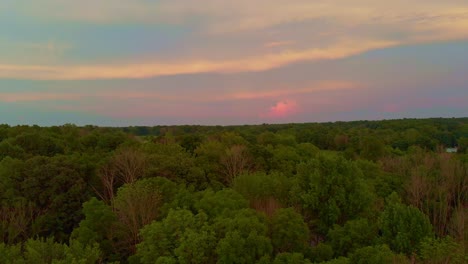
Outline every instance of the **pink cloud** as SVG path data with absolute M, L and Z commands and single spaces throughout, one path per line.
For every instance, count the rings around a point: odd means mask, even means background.
M 46 93 L 34 92 L 22 93 L 4 92 L 0 92 L 0 102 L 25 102 L 38 101 L 61 100 L 74 100 L 81 99 L 82 95 L 74 93 Z
M 304 61 L 311 61 L 332 60 L 344 58 L 371 50 L 381 48 L 394 46 L 398 44 L 397 42 L 384 41 L 359 41 L 349 40 L 324 48 L 314 48 L 302 50 L 290 50 L 279 52 L 268 52 L 262 55 L 234 59 L 220 60 L 216 60 L 170 61 L 163 63 L 139 63 L 135 64 L 129 63 L 93 65 L 76 65 L 72 66 L 60 65 L 49 66 L 33 65 L 20 65 L 0 64 L 0 79 L 5 78 L 25 79 L 34 80 L 86 80 L 109 79 L 138 79 L 185 74 L 214 73 L 223 73 L 260 72 L 282 67 L 294 63 Z
M 66 90 L 68 91 L 50 92 L 46 91 L 40 92 L 0 92 L 0 102 L 22 102 L 45 101 L 61 100 L 74 101 L 92 98 L 97 98 L 101 101 L 106 100 L 133 100 L 148 99 L 161 100 L 175 102 L 195 102 L 199 103 L 214 102 L 234 100 L 255 100 L 259 99 L 276 100 L 283 98 L 299 97 L 321 91 L 345 91 L 349 90 L 353 91 L 364 87 L 364 84 L 335 80 L 330 80 L 309 84 L 304 87 L 281 87 L 260 91 L 252 91 L 244 89 L 240 89 L 230 91 L 215 93 L 209 93 L 199 98 L 199 90 L 182 94 L 176 93 L 170 90 L 144 91 L 114 90 L 92 91 L 76 91 Z
M 275 89 L 264 91 L 250 91 L 238 92 L 220 97 L 218 98 L 223 100 L 230 99 L 244 100 L 264 98 L 281 97 L 296 95 L 307 94 L 322 91 L 332 91 L 341 90 L 360 89 L 364 85 L 356 83 L 344 81 L 325 81 L 321 82 L 315 83 L 303 88 L 291 87 L 287 87 L 280 89 Z
M 272 107 L 269 110 L 265 116 L 265 117 L 276 118 L 282 118 L 287 117 L 294 114 L 298 112 L 298 106 L 296 102 L 292 100 L 284 100 L 278 102 Z

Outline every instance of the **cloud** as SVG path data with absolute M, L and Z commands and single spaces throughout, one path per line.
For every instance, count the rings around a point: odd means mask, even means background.
M 261 117 L 276 118 L 282 118 L 290 116 L 298 112 L 298 106 L 296 102 L 292 100 L 285 100 L 277 102 L 274 106 L 272 106 L 266 114 L 266 115 L 261 114 Z
M 0 102 L 23 102 L 40 101 L 63 100 L 74 100 L 81 99 L 82 95 L 74 93 L 73 94 L 61 93 L 57 93 L 35 92 L 24 92 L 20 93 L 8 92 L 0 92 Z
M 63 89 L 59 88 L 42 90 L 43 91 L 0 92 L 0 102 L 22 102 L 81 101 L 92 100 L 100 102 L 135 101 L 165 102 L 178 103 L 182 102 L 201 103 L 219 103 L 248 101 L 268 100 L 274 100 L 287 97 L 295 97 L 324 92 L 354 90 L 361 89 L 365 85 L 357 83 L 344 81 L 322 81 L 304 85 L 304 87 L 271 87 L 269 86 L 262 90 L 258 87 L 254 88 L 246 89 L 239 87 L 231 87 L 214 93 L 200 89 L 190 89 L 182 93 L 169 88 L 167 89 L 141 89 L 142 87 L 123 88 L 109 87 L 103 87 L 99 90 L 93 89 L 85 89 L 80 86 L 71 86 L 70 89 Z M 199 95 L 203 92 L 203 96 Z
M 357 89 L 363 85 L 351 82 L 339 81 L 324 81 L 322 82 L 316 83 L 304 88 L 296 87 L 292 87 L 280 89 L 272 89 L 265 91 L 255 91 L 237 92 L 232 94 L 228 94 L 219 98 L 222 99 L 249 100 L 256 99 L 275 98 L 295 95 L 308 94 L 321 91 L 347 90 L 352 89 Z
M 80 47 L 80 38 L 74 39 L 75 43 L 65 45 L 58 41 L 45 40 L 29 46 L 19 43 L 13 43 L 6 47 L 0 43 L 0 78 L 43 80 L 76 80 L 129 78 L 135 79 L 184 74 L 256 72 L 269 70 L 298 62 L 338 59 L 344 58 L 372 50 L 386 48 L 398 45 L 408 45 L 468 38 L 468 3 L 463 0 L 414 0 L 410 3 L 405 0 L 384 1 L 366 0 L 339 0 L 321 1 L 299 0 L 256 0 L 254 6 L 251 0 L 228 1 L 216 0 L 163 0 L 157 1 L 135 0 L 83 0 L 79 1 L 45 0 L 40 1 L 16 0 L 3 7 L 19 21 L 43 22 L 43 25 L 73 25 L 70 29 L 76 29 L 76 25 L 102 24 L 115 29 L 122 25 L 173 25 L 187 30 L 182 40 L 178 39 L 162 52 L 154 48 L 148 48 L 132 58 L 122 46 L 122 52 L 114 55 L 111 62 L 105 58 L 83 60 L 76 54 L 87 54 L 87 50 L 99 46 L 101 36 L 97 35 Z M 72 46 L 76 55 L 57 60 Z
M 254 6 L 251 0 L 161 0 L 157 1 L 135 0 L 83 0 L 79 1 L 45 0 L 33 3 L 29 0 L 17 0 L 9 5 L 10 9 L 26 16 L 38 18 L 44 20 L 77 21 L 92 23 L 121 23 L 172 24 L 197 23 L 201 30 L 216 32 L 230 32 L 256 30 L 268 28 L 287 23 L 293 23 L 315 19 L 329 19 L 351 25 L 370 23 L 407 23 L 411 28 L 411 24 L 431 21 L 435 24 L 449 17 L 454 24 L 460 19 L 466 19 L 467 4 L 465 0 L 414 0 L 410 2 L 403 0 L 395 0 L 390 2 L 369 0 L 337 0 L 321 1 L 299 0 L 256 0 Z
M 271 53 L 259 56 L 223 61 L 198 60 L 189 62 L 146 63 L 134 64 L 69 66 L 65 65 L 57 66 L 21 65 L 0 64 L 0 78 L 26 79 L 39 80 L 71 80 L 116 79 L 123 78 L 134 79 L 183 74 L 208 73 L 232 73 L 265 71 L 294 63 L 303 61 L 328 60 L 339 59 L 358 54 L 369 50 L 393 46 L 397 44 L 393 42 L 367 41 L 360 42 L 352 41 L 344 41 L 339 45 L 321 49 L 317 48 L 304 50 L 293 50 L 276 53 Z
M 265 45 L 264 46 L 268 48 L 274 48 L 288 46 L 295 44 L 295 41 L 288 40 L 286 41 L 276 41 L 265 43 Z

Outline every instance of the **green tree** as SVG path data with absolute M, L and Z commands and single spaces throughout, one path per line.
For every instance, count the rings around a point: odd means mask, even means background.
M 20 146 L 13 143 L 12 140 L 4 140 L 0 142 L 0 161 L 7 157 L 18 159 L 23 159 L 25 156 L 25 152 Z
M 244 174 L 243 174 L 235 178 L 232 185 L 233 189 L 244 196 L 250 202 L 250 207 L 267 214 L 268 215 L 272 215 L 276 210 L 289 204 L 289 194 L 292 184 L 292 180 L 284 175 L 276 173 L 268 174 L 261 172 Z
M 328 237 L 333 249 L 336 256 L 346 256 L 354 251 L 359 248 L 370 246 L 374 244 L 378 234 L 378 229 L 376 225 L 364 218 L 360 218 L 346 222 L 344 226 L 340 226 L 336 225 L 328 233 Z
M 218 255 L 218 263 L 233 264 L 241 264 L 254 263 L 263 257 L 271 254 L 272 248 L 270 240 L 266 237 L 254 232 L 249 233 L 246 237 L 241 235 L 239 231 L 229 231 L 219 242 L 216 251 Z
M 389 245 L 394 251 L 401 253 L 409 254 L 416 251 L 421 241 L 426 238 L 433 236 L 432 227 L 427 216 L 414 207 L 402 204 L 397 194 L 394 193 L 388 197 L 386 206 L 379 219 L 379 223 L 383 241 Z
M 301 253 L 282 253 L 277 255 L 272 263 L 273 264 L 311 264 L 311 261 L 305 258 L 304 257 Z
M 463 153 L 468 153 L 468 137 L 465 137 L 458 139 L 458 152 Z
M 311 248 L 310 252 L 311 260 L 315 262 L 322 262 L 327 261 L 332 259 L 334 254 L 333 249 L 330 245 L 323 242 L 320 242 L 315 246 Z
M 282 173 L 288 176 L 293 176 L 296 172 L 296 165 L 301 161 L 301 157 L 298 152 L 297 149 L 291 146 L 282 145 L 278 145 L 278 146 L 269 148 L 270 152 L 272 153 L 272 157 L 270 163 L 270 171 L 275 172 Z
M 271 238 L 275 253 L 290 252 L 303 252 L 308 245 L 309 239 L 309 230 L 302 216 L 296 212 L 293 208 L 288 208 L 284 209 L 279 209 L 273 216 L 271 220 Z
M 373 198 L 374 197 L 370 187 L 363 180 L 363 173 L 354 163 L 339 156 L 326 154 L 320 154 L 318 158 L 302 164 L 298 165 L 298 174 L 295 185 L 291 192 L 291 196 L 297 203 L 301 205 L 306 216 L 312 218 L 317 223 L 318 231 L 324 234 L 335 224 L 342 224 L 351 219 L 368 214 L 372 208 Z
M 215 263 L 216 258 L 215 253 L 215 249 L 217 244 L 217 240 L 216 235 L 213 229 L 209 226 L 205 224 L 201 229 L 197 230 L 191 229 L 187 229 L 184 233 L 179 245 L 174 251 L 174 253 L 179 263 L 185 263 L 202 264 Z
M 53 263 L 62 264 L 74 263 L 81 264 L 90 264 L 99 263 L 101 260 L 101 252 L 98 245 L 96 243 L 90 244 L 82 244 L 74 240 L 70 240 L 69 245 L 63 245 L 64 255 L 63 259 L 59 260 L 54 260 Z
M 23 133 L 19 135 L 12 139 L 12 144 L 19 147 L 32 157 L 33 156 L 53 156 L 59 154 L 64 154 L 64 149 L 63 142 L 58 138 L 47 132 L 39 130 L 35 132 L 29 132 Z
M 376 137 L 374 136 L 367 136 L 360 140 L 360 154 L 362 158 L 369 160 L 376 161 L 384 155 L 385 151 L 385 146 L 383 142 Z
M 221 172 L 222 168 L 220 162 L 221 158 L 225 152 L 225 147 L 222 143 L 218 141 L 212 140 L 203 143 L 199 145 L 195 151 L 195 164 L 203 171 L 204 179 L 210 183 L 208 184 L 216 186 L 223 184 L 223 176 Z
M 36 156 L 25 161 L 21 161 L 10 159 L 3 159 L 0 171 L 0 181 L 3 181 L 8 186 L 3 195 L 8 200 L 22 200 L 27 204 L 31 205 L 34 212 L 34 219 L 31 224 L 31 236 L 36 235 L 53 236 L 59 241 L 67 241 L 69 235 L 80 220 L 81 216 L 81 206 L 83 202 L 88 200 L 91 195 L 91 191 L 87 184 L 90 180 L 89 164 L 78 155 L 68 156 L 61 155 L 52 157 Z
M 420 245 L 419 254 L 420 259 L 422 263 L 429 264 L 439 264 L 450 263 L 457 264 L 468 263 L 468 255 L 465 254 L 465 250 L 462 245 L 459 244 L 450 237 L 447 237 L 438 239 L 432 238 L 427 238 L 422 241 Z
M 14 245 L 7 245 L 3 243 L 0 243 L 0 263 L 9 264 L 25 264 L 24 259 L 22 255 L 21 249 L 21 245 L 20 244 Z
M 220 239 L 216 250 L 218 257 L 218 261 L 221 263 L 253 263 L 261 259 L 262 257 L 271 255 L 273 248 L 269 237 L 268 236 L 268 224 L 266 218 L 251 209 L 243 209 L 232 213 L 229 215 L 220 216 L 215 219 L 214 227 Z
M 214 227 L 219 237 L 223 237 L 226 233 L 231 232 L 237 231 L 243 237 L 247 237 L 251 233 L 255 233 L 265 237 L 268 236 L 268 222 L 265 216 L 251 209 L 242 209 L 240 210 L 234 211 L 229 214 L 221 215 L 213 219 L 214 223 Z
M 160 221 L 156 221 L 142 228 L 141 233 L 142 240 L 137 246 L 137 252 L 135 257 L 142 263 L 151 263 L 160 262 L 168 257 L 176 259 L 178 257 L 182 260 L 193 256 L 201 261 L 205 259 L 204 253 L 210 251 L 203 244 L 212 244 L 212 233 L 206 228 L 207 220 L 207 215 L 203 213 L 196 215 L 187 210 L 171 210 L 166 218 Z M 196 253 L 196 248 L 204 250 L 203 252 Z M 187 246 L 190 241 L 195 242 L 191 247 Z M 199 234 L 192 234 L 191 232 L 202 232 Z M 201 237 L 196 237 L 201 234 Z
M 245 208 L 248 208 L 248 202 L 238 193 L 230 189 L 227 189 L 215 192 L 209 189 L 201 193 L 202 195 L 201 199 L 195 202 L 195 207 L 198 211 L 202 211 L 209 215 L 210 217 L 214 218 L 214 217 L 226 214 L 231 214 L 237 210 Z
M 350 257 L 350 263 L 361 264 L 389 263 L 410 263 L 404 256 L 396 254 L 390 250 L 388 246 L 384 245 L 378 245 L 376 246 L 371 246 L 362 248 L 355 251 Z
M 196 165 L 204 171 L 205 176 L 212 186 L 226 185 L 229 184 L 233 174 L 232 165 L 236 163 L 236 172 L 241 172 L 248 169 L 250 165 L 250 156 L 245 146 L 247 146 L 248 142 L 238 134 L 231 132 L 222 133 L 212 137 L 198 146 L 195 152 L 196 160 L 195 158 Z
M 0 262 L 7 264 L 11 263 L 17 264 L 28 263 L 46 264 L 51 263 L 64 264 L 68 263 L 91 264 L 97 263 L 100 259 L 100 251 L 97 244 L 84 245 L 74 240 L 70 240 L 69 245 L 57 243 L 51 238 L 46 239 L 30 239 L 22 245 L 6 246 L 4 244 L 0 244 Z
M 175 143 L 169 144 L 147 143 L 143 145 L 142 152 L 146 154 L 147 158 L 147 168 L 145 172 L 145 177 L 164 177 L 176 181 L 184 180 L 188 183 L 200 184 L 201 179 L 191 178 L 192 168 L 196 165 L 191 155 L 181 146 Z
M 323 262 L 320 262 L 320 264 L 347 264 L 352 263 L 348 258 L 342 257 L 341 257 L 327 261 Z
M 104 255 L 104 260 L 108 261 L 111 260 L 116 260 L 115 243 L 114 239 L 118 238 L 117 226 L 117 217 L 110 207 L 95 198 L 93 198 L 83 204 L 83 209 L 84 219 L 80 222 L 78 227 L 74 230 L 71 236 L 74 239 L 84 245 L 91 245 L 97 242 Z

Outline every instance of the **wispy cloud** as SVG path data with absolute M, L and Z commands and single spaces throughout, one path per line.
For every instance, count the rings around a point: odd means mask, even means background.
M 267 98 L 276 98 L 288 96 L 295 96 L 303 94 L 308 94 L 323 91 L 350 90 L 348 89 L 359 89 L 363 85 L 358 83 L 339 81 L 326 81 L 324 82 L 316 83 L 304 88 L 296 87 L 291 87 L 280 89 L 270 89 L 266 91 L 256 91 L 238 92 L 231 94 L 226 95 L 219 98 L 234 100 L 232 99 L 241 100 L 264 99 Z
M 365 86 L 362 84 L 344 81 L 323 81 L 312 83 L 304 87 L 268 87 L 262 90 L 246 90 L 241 87 L 234 88 L 214 93 L 205 93 L 200 97 L 201 90 L 195 89 L 190 92 L 180 93 L 171 89 L 157 90 L 120 89 L 118 90 L 110 88 L 96 91 L 90 90 L 79 91 L 79 89 L 60 89 L 37 92 L 38 91 L 8 92 L 0 92 L 0 102 L 25 102 L 58 101 L 77 101 L 91 99 L 96 99 L 101 102 L 106 101 L 110 101 L 114 102 L 119 101 L 140 100 L 145 100 L 172 102 L 188 102 L 209 103 L 259 100 L 257 99 L 275 100 L 287 97 L 292 97 L 323 92 L 353 90 L 357 90 Z
M 27 102 L 42 101 L 65 100 L 77 100 L 83 97 L 81 94 L 75 93 L 58 93 L 36 92 L 25 92 L 21 93 L 9 92 L 0 92 L 0 102 Z
M 349 41 L 345 41 L 339 45 L 321 49 L 318 48 L 314 49 L 292 51 L 286 51 L 278 53 L 271 53 L 260 56 L 223 61 L 219 61 L 201 60 L 197 61 L 173 63 L 169 62 L 164 64 L 149 63 L 133 64 L 105 65 L 93 65 L 71 66 L 63 65 L 59 66 L 19 65 L 0 65 L 0 78 L 30 79 L 37 80 L 72 80 L 95 79 L 111 79 L 126 78 L 133 79 L 182 74 L 207 73 L 207 72 L 222 73 L 252 72 L 269 70 L 297 62 L 303 61 L 324 60 L 330 60 L 343 58 L 361 53 L 370 50 L 380 48 L 389 47 L 398 44 L 393 42 L 371 41 L 363 42 Z
M 450 19 L 452 24 L 465 19 L 468 6 L 465 0 L 414 0 L 410 2 L 405 0 L 383 1 L 361 0 L 337 0 L 321 1 L 299 0 L 256 0 L 254 5 L 250 0 L 231 1 L 227 0 L 164 0 L 156 1 L 134 0 L 104 0 L 98 1 L 88 0 L 74 1 L 52 0 L 44 0 L 32 3 L 28 0 L 16 0 L 8 7 L 24 15 L 39 18 L 43 20 L 78 21 L 97 23 L 156 23 L 179 24 L 197 21 L 200 28 L 218 32 L 230 32 L 263 29 L 287 23 L 294 23 L 314 19 L 329 19 L 351 25 L 370 23 L 396 23 L 403 22 L 408 24 L 432 21 L 435 25 L 440 20 Z
M 265 45 L 264 46 L 268 48 L 273 48 L 289 46 L 294 44 L 295 42 L 296 41 L 287 40 L 285 41 L 276 41 L 265 43 Z
M 60 80 L 125 79 L 137 79 L 184 74 L 258 72 L 278 68 L 298 62 L 341 59 L 368 51 L 402 45 L 408 45 L 462 39 L 468 38 L 468 3 L 463 0 L 414 0 L 409 2 L 405 0 L 383 1 L 361 0 L 339 0 L 321 1 L 299 0 L 256 0 L 254 5 L 251 0 L 164 0 L 156 1 L 134 0 L 84 0 L 78 1 L 44 0 L 40 1 L 16 0 L 3 7 L 20 19 L 56 25 L 76 24 L 125 25 L 131 24 L 166 25 L 189 28 L 183 40 L 178 40 L 163 54 L 148 46 L 137 58 L 123 52 L 110 59 L 89 59 L 84 61 L 71 58 L 64 60 L 56 60 L 72 46 L 83 53 L 94 47 L 91 42 L 81 48 L 79 36 L 72 43 L 65 45 L 60 40 L 25 43 L 13 41 L 6 47 L 0 38 L 0 78 L 42 80 Z M 227 44 L 225 39 L 232 40 L 233 44 Z

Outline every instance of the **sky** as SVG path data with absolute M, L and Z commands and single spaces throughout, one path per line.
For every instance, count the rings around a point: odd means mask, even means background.
M 320 0 L 79 0 L 0 0 L 0 124 L 36 124 L 45 126 L 66 124 L 114 126 L 204 124 L 220 125 L 394 119 L 399 118 L 468 117 L 468 0 Z

